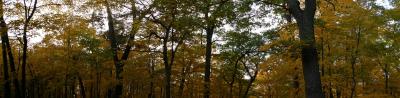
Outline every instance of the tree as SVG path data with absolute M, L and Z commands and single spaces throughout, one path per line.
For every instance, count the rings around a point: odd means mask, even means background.
M 196 6 L 198 13 L 199 13 L 205 16 L 203 17 L 199 17 L 201 22 L 202 22 L 199 27 L 201 27 L 206 33 L 206 48 L 205 52 L 204 81 L 204 98 L 209 98 L 211 94 L 210 93 L 210 86 L 211 82 L 210 78 L 211 74 L 211 69 L 212 49 L 213 39 L 212 39 L 216 28 L 217 28 L 222 25 L 222 21 L 219 19 L 224 20 L 225 17 L 229 18 L 225 20 L 228 20 L 234 16 L 233 5 L 233 1 L 227 0 L 218 1 L 214 0 L 205 0 L 207 1 L 196 2 Z M 214 8 L 216 9 L 211 9 Z
M 353 97 L 370 97 L 374 98 L 389 97 L 397 98 L 400 93 L 400 59 L 400 45 L 396 42 L 400 42 L 400 14 L 398 1 L 391 0 L 386 6 L 375 1 L 361 0 L 323 0 L 319 2 L 315 0 L 194 0 L 64 0 L 58 1 L 51 0 L 37 1 L 37 10 L 32 14 L 35 0 L 3 1 L 1 7 L 0 28 L 2 47 L 2 73 L 0 77 L 0 97 L 65 98 L 79 97 L 84 98 L 115 97 L 126 98 L 215 97 L 236 97 L 241 98 L 264 97 L 268 98 L 281 97 L 321 97 L 326 94 L 328 98 Z
M 4 10 L 3 5 L 4 7 L 4 2 L 2 1 L 0 2 L 2 6 L 1 5 L 0 14 L 3 16 L 0 16 L 1 28 L 2 38 L 2 44 L 4 44 L 3 49 L 3 51 L 6 51 L 6 53 L 3 53 L 3 62 L 4 66 L 8 66 L 8 64 L 9 63 L 11 75 L 12 81 L 14 85 L 14 90 L 15 94 L 14 97 L 19 98 L 21 97 L 21 92 L 17 75 L 16 67 L 14 61 L 14 59 L 11 46 L 9 41 L 8 34 L 8 28 L 6 23 L 5 22 L 4 15 Z M 5 79 L 7 79 L 7 81 L 5 83 L 5 90 L 8 91 L 9 91 L 8 87 L 8 72 L 6 72 L 5 73 Z M 3 67 L 5 72 L 8 68 L 4 67 Z M 4 96 L 10 96 L 9 93 Z M 8 57 L 6 57 L 4 56 L 8 54 Z M 6 60 L 8 59 L 8 62 Z
M 319 70 L 319 66 L 317 56 L 317 51 L 315 45 L 314 24 L 314 19 L 316 8 L 316 0 L 306 0 L 305 3 L 305 7 L 303 11 L 300 7 L 300 4 L 298 0 L 289 0 L 288 3 L 289 10 L 290 14 L 294 17 L 297 22 L 297 23 L 299 30 L 299 37 L 302 42 L 302 60 L 304 79 L 305 80 L 306 96 L 308 98 L 321 98 L 325 97 L 322 88 L 321 80 Z
M 27 52 L 28 42 L 27 35 L 29 23 L 33 16 L 37 8 L 37 0 L 34 0 L 33 5 L 32 7 L 28 6 L 26 2 L 28 1 L 26 0 L 22 1 L 24 2 L 25 15 L 24 20 L 25 20 L 23 30 L 23 49 L 22 66 L 22 77 L 21 86 L 22 98 L 25 98 L 26 96 L 26 73 L 27 57 Z
M 4 97 L 7 98 L 11 98 L 11 91 L 8 69 L 8 59 L 7 55 L 8 51 L 7 48 L 6 39 L 8 39 L 8 29 L 4 19 L 4 11 L 3 7 L 4 3 L 3 0 L 0 0 L 0 23 L 1 29 L 0 27 L 1 33 L 2 48 L 2 52 L 3 68 L 3 74 L 4 82 L 3 86 L 4 92 Z
M 131 13 L 129 13 L 133 15 L 132 29 L 129 32 L 128 37 L 125 48 L 124 47 L 123 53 L 121 58 L 119 58 L 118 54 L 119 42 L 117 38 L 118 35 L 116 30 L 114 26 L 115 25 L 112 10 L 111 12 L 111 7 L 110 2 L 106 0 L 105 3 L 107 15 L 108 25 L 109 29 L 107 32 L 107 36 L 109 39 L 111 49 L 113 57 L 113 59 L 115 67 L 115 73 L 117 81 L 118 81 L 116 87 L 115 85 L 115 90 L 112 95 L 114 96 L 112 97 L 121 97 L 121 96 L 123 92 L 123 84 L 121 83 L 122 79 L 121 73 L 123 72 L 124 62 L 127 60 L 132 49 L 136 34 L 139 30 L 140 25 L 141 21 L 145 16 L 151 8 L 148 8 L 142 11 L 138 10 L 135 4 L 135 0 L 131 1 L 130 0 L 131 6 Z
M 223 76 L 225 80 L 230 80 L 228 84 L 229 84 L 229 96 L 227 97 L 233 97 L 233 86 L 236 80 L 240 81 L 243 75 L 250 77 L 250 78 L 247 82 L 247 84 L 243 94 L 240 94 L 243 92 L 239 92 L 239 97 L 247 98 L 249 94 L 251 87 L 253 84 L 257 76 L 260 69 L 259 65 L 264 61 L 266 53 L 265 51 L 261 51 L 260 47 L 265 43 L 263 42 L 265 42 L 261 36 L 261 35 L 251 32 L 247 31 L 241 32 L 228 31 L 230 32 L 224 32 L 224 34 L 223 39 L 227 42 L 221 46 L 222 53 L 220 54 L 222 59 L 225 59 L 222 61 L 228 61 L 226 66 L 222 66 L 224 67 L 228 67 L 227 74 L 230 70 L 232 74 L 222 75 Z M 225 79 L 224 75 L 230 77 L 230 79 Z M 240 72 L 245 72 L 245 74 L 240 74 Z M 241 64 L 243 67 L 242 69 L 240 66 Z

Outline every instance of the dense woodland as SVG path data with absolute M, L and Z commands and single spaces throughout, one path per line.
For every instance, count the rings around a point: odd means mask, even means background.
M 0 0 L 1 63 L 0 68 L 0 98 L 202 98 L 358 98 L 400 98 L 400 1 L 396 0 Z

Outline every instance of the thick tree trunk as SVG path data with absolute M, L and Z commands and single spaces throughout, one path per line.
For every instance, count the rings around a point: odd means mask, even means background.
M 11 98 L 11 90 L 8 69 L 8 64 L 7 51 L 6 40 L 8 37 L 8 33 L 7 35 L 8 30 L 7 26 L 3 17 L 4 12 L 3 7 L 3 0 L 0 0 L 0 29 L 2 45 L 2 51 L 3 67 L 3 75 L 4 82 L 3 86 L 4 91 L 3 93 L 5 98 Z
M 323 93 L 321 83 L 321 79 L 319 71 L 318 57 L 316 48 L 315 44 L 314 25 L 314 19 L 316 8 L 316 0 L 306 0 L 305 3 L 305 7 L 304 11 L 300 8 L 300 4 L 298 0 L 290 0 L 288 1 L 289 11 L 294 17 L 296 19 L 299 30 L 299 37 L 302 42 L 303 42 L 302 49 L 301 54 L 302 52 L 302 59 L 303 71 L 305 83 L 305 87 L 306 97 L 309 98 L 324 98 L 324 94 Z
M 172 93 L 171 84 L 171 78 L 172 66 L 174 62 L 176 52 L 178 51 L 178 48 L 183 41 L 183 37 L 186 37 L 184 36 L 183 36 L 175 47 L 175 50 L 174 47 L 173 41 L 171 46 L 170 53 L 171 51 L 170 58 L 168 56 L 168 50 L 167 45 L 170 38 L 169 37 L 170 32 L 171 34 L 171 38 L 173 38 L 175 37 L 173 33 L 176 33 L 172 31 L 171 26 L 170 26 L 166 28 L 165 29 L 165 35 L 163 39 L 163 57 L 165 68 L 166 81 L 165 90 L 165 98 L 171 98 L 171 91 Z M 170 40 L 175 40 L 173 39 L 172 39 Z
M 9 62 L 10 68 L 10 70 L 12 77 L 11 76 L 14 86 L 15 90 L 14 88 L 15 96 L 16 98 L 20 98 L 21 96 L 20 91 L 19 82 L 17 78 L 17 73 L 15 67 L 14 59 L 12 54 L 12 50 L 11 46 L 9 42 L 8 33 L 8 29 L 4 19 L 4 11 L 2 7 L 4 2 L 2 0 L 0 1 L 1 5 L 1 9 L 0 14 L 1 14 L 0 19 L 1 24 L 0 24 L 2 36 L 2 43 L 5 46 L 1 45 L 7 49 L 3 49 L 3 51 L 6 51 L 5 55 L 3 52 L 3 56 L 8 55 L 8 62 L 6 62 L 2 62 L 5 64 L 2 66 L 8 66 L 8 64 Z M 4 82 L 7 83 L 8 81 Z M 4 84 L 6 85 L 10 84 L 8 83 L 9 84 Z M 4 59 L 7 60 L 7 58 Z M 7 87 L 6 89 L 8 89 Z
M 28 26 L 27 22 L 25 22 L 23 36 L 23 50 L 22 65 L 22 73 L 21 88 L 22 98 L 25 98 L 26 90 L 26 68 L 27 52 L 27 37 L 26 32 L 27 34 L 27 26 Z
M 169 98 L 171 97 L 170 92 L 171 94 L 171 87 L 170 89 L 171 82 L 170 84 L 171 78 L 171 65 L 170 67 L 168 60 L 169 62 L 168 57 L 168 50 L 167 45 L 169 37 L 169 36 L 170 31 L 168 27 L 165 32 L 165 35 L 163 39 L 163 52 L 162 50 L 164 64 L 165 72 L 164 71 L 165 77 L 165 98 Z
M 209 27 L 207 28 L 206 29 L 206 49 L 205 66 L 205 70 L 204 75 L 205 73 L 204 80 L 204 98 L 209 98 L 210 96 L 210 86 L 211 82 L 210 84 L 211 67 L 211 59 L 212 53 L 211 55 L 212 49 L 212 40 L 213 32 L 214 28 L 213 27 Z M 206 16 L 208 16 L 207 14 Z
M 107 0 L 105 2 L 107 14 L 108 25 L 109 29 L 107 33 L 108 33 L 107 36 L 109 38 L 110 46 L 111 44 L 111 49 L 113 57 L 113 59 L 115 67 L 115 75 L 117 82 L 114 88 L 114 91 L 110 93 L 113 98 L 120 98 L 122 94 L 123 86 L 122 82 L 122 78 L 121 74 L 123 70 L 123 63 L 121 62 L 120 61 L 118 57 L 118 48 L 116 36 L 112 14 L 110 6 Z
M 110 6 L 107 0 L 105 2 L 107 14 L 107 17 L 109 29 L 107 36 L 111 45 L 112 54 L 115 67 L 115 73 L 117 82 L 113 92 L 112 91 L 112 96 L 115 98 L 120 98 L 123 92 L 123 86 L 121 73 L 123 72 L 124 63 L 123 62 L 127 60 L 131 51 L 133 44 L 136 32 L 139 30 L 138 27 L 132 26 L 131 32 L 129 35 L 129 37 L 121 58 L 121 60 L 118 56 L 118 48 L 117 37 L 116 39 L 117 34 L 115 30 L 114 25 L 112 13 Z M 144 14 L 143 14 L 138 17 L 133 16 L 135 17 L 133 18 L 138 18 L 137 21 L 133 20 L 134 22 L 134 24 L 140 23 L 140 20 L 146 15 Z M 135 13 L 135 11 L 131 11 L 133 12 L 131 13 Z M 133 7 L 135 7 L 133 2 Z M 135 8 L 133 8 L 133 10 L 137 9 Z
M 4 97 L 7 98 L 11 98 L 11 90 L 9 77 L 8 68 L 8 63 L 7 52 L 6 39 L 8 39 L 8 29 L 4 19 L 3 0 L 0 0 L 0 25 L 2 45 L 2 52 L 3 62 L 4 84 L 3 83 L 4 89 Z

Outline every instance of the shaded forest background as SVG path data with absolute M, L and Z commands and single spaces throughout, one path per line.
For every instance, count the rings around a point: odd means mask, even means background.
M 0 98 L 172 98 L 277 98 L 316 98 L 320 97 L 333 98 L 377 98 L 381 97 L 394 98 L 400 98 L 400 2 L 396 0 L 216 0 L 0 0 L 0 23 L 1 43 Z

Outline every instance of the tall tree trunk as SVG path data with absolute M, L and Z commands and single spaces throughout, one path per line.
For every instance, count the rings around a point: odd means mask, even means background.
M 209 98 L 211 94 L 210 90 L 211 80 L 210 82 L 211 73 L 212 47 L 212 39 L 214 32 L 214 30 L 217 26 L 215 22 L 215 21 L 219 21 L 214 17 L 211 15 L 213 15 L 211 11 L 212 7 L 213 4 L 212 4 L 211 0 L 205 0 L 206 6 L 206 7 L 203 13 L 204 15 L 205 25 L 204 29 L 206 32 L 206 44 L 205 63 L 205 68 L 204 75 L 205 73 L 204 80 L 204 87 L 203 98 Z M 217 11 L 221 9 L 226 2 L 231 1 L 229 0 L 222 0 L 222 1 L 218 3 L 215 9 Z
M 204 80 L 204 98 L 209 98 L 210 96 L 210 86 L 211 82 L 210 84 L 211 67 L 211 59 L 212 53 L 211 55 L 212 49 L 212 40 L 213 32 L 214 28 L 213 27 L 209 27 L 207 28 L 206 29 L 206 49 L 205 66 L 205 70 L 204 75 L 205 73 Z M 208 17 L 208 14 L 205 16 Z
M 172 31 L 171 26 L 170 26 L 166 28 L 165 35 L 163 39 L 163 57 L 165 68 L 166 81 L 165 90 L 165 98 L 171 98 L 171 91 L 172 93 L 171 84 L 171 78 L 172 66 L 174 62 L 176 51 L 177 53 L 178 48 L 183 41 L 183 39 L 181 39 L 185 36 L 183 36 L 175 47 L 175 50 L 174 47 L 173 41 L 171 47 L 170 53 L 171 52 L 170 56 L 172 56 L 169 59 L 168 54 L 168 50 L 167 46 L 169 39 L 169 35 L 171 32 L 171 38 L 174 38 L 174 33 L 176 33 Z M 175 39 L 170 39 L 173 40 Z
M 133 44 L 136 32 L 139 30 L 137 26 L 133 25 L 132 24 L 132 28 L 128 38 L 127 45 L 126 45 L 122 55 L 121 60 L 118 56 L 118 48 L 117 37 L 116 39 L 117 34 L 114 27 L 113 16 L 109 3 L 107 0 L 105 0 L 105 4 L 107 13 L 108 26 L 109 28 L 107 36 L 109 39 L 109 40 L 111 47 L 115 69 L 115 73 L 117 82 L 116 86 L 114 88 L 114 92 L 112 92 L 112 96 L 115 98 L 120 98 L 123 92 L 123 86 L 121 73 L 123 72 L 124 63 L 123 62 L 127 60 L 131 51 Z M 145 14 L 141 14 L 141 15 L 137 17 L 134 14 L 134 19 L 138 19 L 137 20 L 133 20 L 133 24 L 138 24 L 143 17 L 145 17 Z M 132 13 L 136 13 L 136 7 L 133 5 L 136 3 L 132 2 Z
M 316 48 L 315 44 L 314 25 L 314 19 L 316 8 L 316 0 L 305 0 L 305 7 L 303 11 L 300 7 L 300 4 L 298 0 L 288 0 L 289 11 L 294 18 L 296 19 L 299 30 L 299 37 L 302 42 L 303 42 L 302 46 L 302 50 L 301 52 L 302 56 L 303 74 L 304 74 L 305 86 L 306 97 L 309 98 L 324 98 L 324 94 L 322 90 L 321 79 L 319 71 L 318 57 Z
M 163 51 L 162 52 L 164 64 L 165 72 L 164 70 L 165 78 L 165 98 L 170 98 L 171 96 L 171 66 L 169 62 L 168 53 L 168 46 L 167 46 L 169 38 L 169 35 L 171 31 L 170 27 L 166 27 L 165 30 L 165 34 L 164 32 L 165 36 L 163 38 L 163 49 L 162 47 Z
M 29 24 L 29 23 L 33 16 L 36 10 L 37 0 L 34 0 L 34 3 L 33 8 L 28 7 L 28 5 L 26 3 L 27 0 L 24 0 L 25 16 L 25 21 L 23 29 L 23 49 L 22 66 L 22 73 L 21 77 L 22 75 L 21 88 L 22 98 L 25 98 L 26 96 L 26 73 L 27 57 L 27 47 L 28 43 L 27 36 L 27 31 Z M 32 10 L 32 11 L 30 10 L 31 8 Z
M 14 57 L 13 57 L 11 45 L 10 46 L 8 35 L 8 30 L 6 22 L 5 24 L 4 14 L 3 3 L 5 3 L 1 0 L 0 1 L 1 9 L 0 12 L 1 16 L 0 17 L 0 24 L 2 36 L 2 47 L 7 49 L 2 49 L 7 53 L 3 53 L 3 63 L 5 64 L 2 66 L 8 66 L 8 63 L 10 64 L 10 71 L 12 75 L 12 79 L 14 86 L 15 90 L 14 88 L 15 96 L 16 98 L 20 98 L 21 94 L 20 93 L 19 81 L 18 83 L 17 73 L 15 69 Z M 8 81 L 6 81 L 5 84 L 5 89 L 9 91 L 7 85 L 9 85 Z M 4 60 L 7 60 L 7 56 L 5 59 L 4 56 L 8 55 L 8 61 L 9 62 L 4 62 Z M 8 67 L 7 69 L 7 75 L 8 73 Z M 5 68 L 4 70 L 6 70 Z
M 0 29 L 2 45 L 2 51 L 3 67 L 3 72 L 4 78 L 3 76 L 4 82 L 3 86 L 4 91 L 3 93 L 5 98 L 11 98 L 11 90 L 8 69 L 8 61 L 7 52 L 6 39 L 8 39 L 8 29 L 4 19 L 3 0 L 0 0 Z
M 107 33 L 108 33 L 107 36 L 109 39 L 110 44 L 111 46 L 111 50 L 112 52 L 115 69 L 115 75 L 117 82 L 114 88 L 114 91 L 110 93 L 113 98 L 120 98 L 122 94 L 123 86 L 122 82 L 122 78 L 121 74 L 123 70 L 123 65 L 120 61 L 118 57 L 118 47 L 117 43 L 116 34 L 114 26 L 113 18 L 110 6 L 107 0 L 105 2 L 107 14 L 108 25 L 109 29 Z

